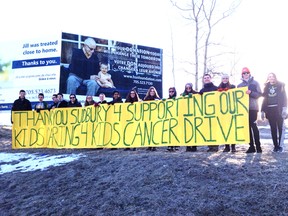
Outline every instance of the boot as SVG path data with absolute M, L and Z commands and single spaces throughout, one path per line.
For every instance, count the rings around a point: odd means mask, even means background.
M 230 146 L 227 144 L 226 144 L 224 149 L 223 152 L 230 152 Z
M 260 143 L 258 144 L 256 144 L 256 152 L 258 153 L 262 153 L 262 149 L 260 145 Z
M 232 153 L 236 152 L 236 145 L 234 144 L 232 144 L 231 147 L 232 148 L 231 152 L 234 152 Z
M 191 150 L 193 151 L 191 152 L 196 152 L 197 151 L 197 147 L 196 146 L 192 146 Z
M 256 151 L 254 146 L 252 147 L 250 146 L 246 152 L 247 153 L 255 153 Z
M 256 147 L 257 154 L 258 153 L 262 153 L 262 149 L 259 145 L 259 147 Z

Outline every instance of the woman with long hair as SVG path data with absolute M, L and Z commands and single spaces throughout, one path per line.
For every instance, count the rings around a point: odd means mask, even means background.
M 126 97 L 125 103 L 132 103 L 141 101 L 141 99 L 140 99 L 138 94 L 136 90 L 132 89 L 133 90 L 130 90 Z M 136 151 L 136 148 L 131 148 L 133 149 L 127 148 L 125 148 L 124 151 L 130 151 L 128 150 Z
M 263 96 L 264 97 L 261 109 L 261 117 L 264 121 L 265 115 L 269 122 L 274 147 L 273 152 L 281 152 L 282 148 L 280 145 L 281 136 L 285 136 L 285 134 L 282 134 L 283 121 L 287 116 L 287 98 L 285 88 L 285 84 L 277 80 L 276 74 L 272 73 L 269 73 L 265 85 L 264 89 Z M 279 140 L 277 138 L 277 132 L 278 130 Z
M 153 86 L 151 86 L 147 91 L 147 92 L 143 100 L 144 101 L 159 100 L 160 100 L 160 98 L 155 87 Z M 148 146 L 147 151 L 156 151 L 156 147 L 149 147 Z
M 175 99 L 177 96 L 177 92 L 175 87 L 170 87 L 168 91 L 169 91 L 169 94 L 168 99 Z M 168 146 L 167 150 L 171 152 L 176 151 L 174 150 L 179 150 L 178 146 Z

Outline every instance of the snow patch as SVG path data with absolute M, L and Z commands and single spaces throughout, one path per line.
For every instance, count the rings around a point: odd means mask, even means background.
M 56 155 L 52 155 L 52 156 L 44 154 L 39 155 L 39 154 L 17 153 L 0 153 L 0 175 L 6 173 L 18 171 L 19 172 L 26 172 L 38 170 L 42 171 L 47 169 L 52 166 L 58 166 L 65 165 L 65 164 L 81 158 L 86 156 L 82 154 Z

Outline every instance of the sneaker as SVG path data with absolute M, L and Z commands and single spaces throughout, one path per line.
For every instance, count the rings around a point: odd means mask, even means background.
M 253 148 L 249 147 L 249 149 L 245 152 L 248 153 L 255 153 L 256 152 L 255 148 Z

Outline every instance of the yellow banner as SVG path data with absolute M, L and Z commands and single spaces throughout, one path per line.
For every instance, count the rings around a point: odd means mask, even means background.
M 155 101 L 145 101 L 134 103 L 128 103 L 109 105 L 105 104 L 98 107 L 91 106 L 80 108 L 68 108 L 54 109 L 50 111 L 46 110 L 38 112 L 34 111 L 17 111 L 13 112 L 12 145 L 13 149 L 26 148 L 112 148 L 142 147 L 179 146 L 189 146 L 231 144 L 249 143 L 249 97 L 245 92 L 247 87 L 233 89 L 221 92 L 216 91 L 190 97 L 179 97 L 175 99 L 171 99 Z

